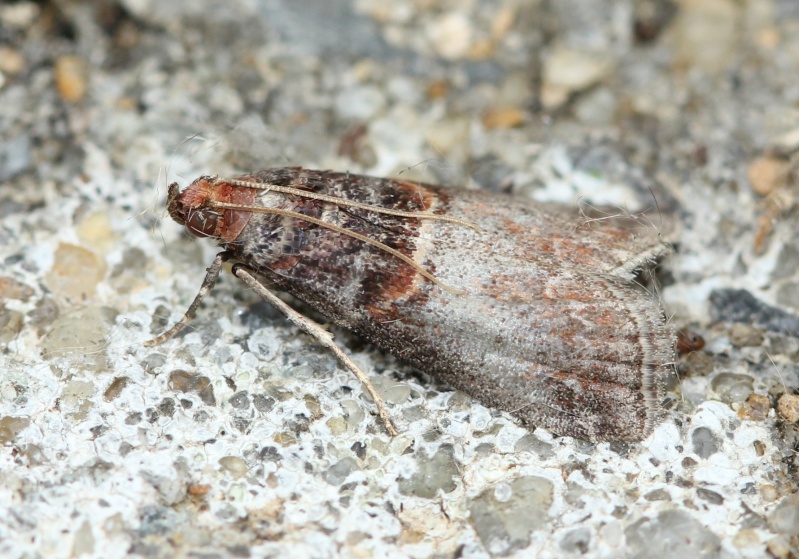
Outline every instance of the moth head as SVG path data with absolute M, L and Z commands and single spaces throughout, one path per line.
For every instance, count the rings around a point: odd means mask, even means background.
M 181 192 L 176 182 L 169 186 L 167 208 L 172 219 L 179 224 L 185 225 L 189 232 L 198 237 L 212 237 L 224 242 L 231 242 L 235 240 L 247 224 L 252 213 L 247 208 L 252 206 L 257 193 L 254 189 L 232 185 L 224 180 L 208 176 L 202 176 L 194 181 Z M 221 208 L 219 204 L 228 204 Z

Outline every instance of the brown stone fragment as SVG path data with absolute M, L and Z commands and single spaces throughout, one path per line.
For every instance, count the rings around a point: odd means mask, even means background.
M 799 395 L 795 394 L 789 394 L 785 393 L 778 399 L 777 410 L 781 418 L 790 423 L 795 423 L 799 422 Z
M 56 61 L 55 68 L 55 83 L 59 94 L 63 100 L 72 103 L 80 102 L 85 96 L 87 89 L 87 70 L 85 62 L 82 58 L 75 56 L 62 56 Z
M 753 190 L 760 196 L 767 196 L 783 185 L 787 177 L 789 165 L 787 161 L 781 159 L 764 156 L 757 158 L 751 162 L 747 170 L 747 176 Z
M 769 398 L 766 396 L 758 394 L 751 394 L 738 411 L 739 418 L 743 420 L 758 421 L 764 421 L 768 415 L 771 405 Z
M 85 300 L 95 295 L 97 284 L 104 278 L 106 271 L 105 261 L 92 251 L 77 245 L 63 243 L 58 246 L 55 254 L 53 266 L 45 277 L 45 284 L 56 294 L 76 302 Z
M 502 128 L 512 128 L 520 126 L 525 122 L 525 113 L 521 109 L 511 107 L 503 108 L 491 109 L 482 114 L 482 120 L 483 124 L 487 129 Z

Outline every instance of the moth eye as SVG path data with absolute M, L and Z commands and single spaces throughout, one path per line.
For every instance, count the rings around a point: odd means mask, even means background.
M 199 237 L 213 237 L 217 236 L 217 227 L 219 214 L 208 209 L 190 209 L 186 212 L 185 221 L 185 225 L 192 234 Z

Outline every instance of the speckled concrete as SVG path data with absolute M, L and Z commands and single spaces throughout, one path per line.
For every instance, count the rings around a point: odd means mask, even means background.
M 799 548 L 796 391 L 799 387 L 799 156 L 799 9 L 793 0 L 487 1 L 470 2 L 258 0 L 172 2 L 123 0 L 104 2 L 13 2 L 0 7 L 0 557 L 565 557 L 791 557 Z M 704 336 L 705 349 L 681 358 L 664 423 L 642 444 L 594 444 L 527 429 L 335 329 L 336 339 L 371 376 L 403 433 L 392 439 L 385 434 L 356 380 L 322 349 L 226 275 L 186 333 L 155 349 L 141 344 L 180 316 L 195 294 L 215 249 L 187 236 L 164 215 L 165 184 L 207 173 L 228 174 L 285 164 L 421 179 L 571 204 L 609 204 L 640 212 L 676 242 L 676 254 L 662 265 L 661 291 L 676 326 Z

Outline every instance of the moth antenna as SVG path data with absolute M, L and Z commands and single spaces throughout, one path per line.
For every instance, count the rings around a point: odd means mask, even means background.
M 226 183 L 236 186 L 256 189 L 268 192 L 276 192 L 294 195 L 305 198 L 317 200 L 343 206 L 366 210 L 378 213 L 395 216 L 434 220 L 454 223 L 466 226 L 478 232 L 482 231 L 480 227 L 474 223 L 454 217 L 418 212 L 391 209 L 344 199 L 337 197 L 303 190 L 295 188 L 238 179 L 231 179 L 214 177 L 209 181 L 215 183 Z

